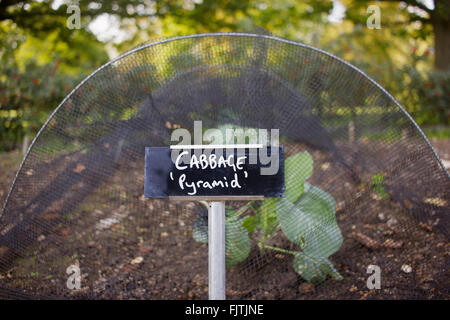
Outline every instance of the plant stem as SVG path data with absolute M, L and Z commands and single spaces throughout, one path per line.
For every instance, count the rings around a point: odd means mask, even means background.
M 239 217 L 245 213 L 252 205 L 252 202 L 254 201 L 250 201 L 248 202 L 243 206 L 236 211 L 236 216 Z
M 205 207 L 205 208 L 209 210 L 209 206 L 207 201 L 197 201 L 201 204 Z
M 266 245 L 262 245 L 262 249 L 268 249 L 279 252 L 287 254 L 295 255 L 296 253 L 295 251 L 291 251 L 289 250 L 283 249 L 276 247 L 274 247 Z

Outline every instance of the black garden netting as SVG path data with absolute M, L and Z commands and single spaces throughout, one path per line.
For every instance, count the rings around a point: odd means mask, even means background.
M 0 217 L 0 298 L 187 299 L 208 298 L 208 251 L 203 234 L 207 225 L 207 214 L 203 203 L 144 198 L 144 147 L 170 145 L 173 129 L 184 128 L 193 132 L 194 121 L 201 121 L 203 129 L 227 127 L 261 129 L 279 129 L 279 140 L 285 151 L 285 157 L 299 160 L 286 174 L 287 184 L 301 185 L 298 197 L 290 202 L 227 202 L 227 299 L 374 299 L 449 298 L 449 248 L 450 178 L 422 131 L 405 111 L 384 89 L 355 67 L 323 51 L 298 43 L 267 35 L 245 34 L 207 34 L 175 38 L 142 45 L 101 67 L 72 91 L 50 117 L 33 142 L 16 176 Z M 369 289 L 367 283 L 369 265 L 380 267 L 380 289 Z M 73 279 L 79 273 L 79 287 Z M 310 217 L 320 214 L 319 222 Z

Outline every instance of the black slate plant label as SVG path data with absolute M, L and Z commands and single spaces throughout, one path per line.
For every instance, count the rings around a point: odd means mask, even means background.
M 171 147 L 145 147 L 145 173 L 144 196 L 148 198 L 166 198 L 170 196 L 249 196 L 282 197 L 284 193 L 284 150 L 282 146 L 274 149 L 279 153 L 278 169 L 275 174 L 267 175 L 261 174 L 261 168 L 267 168 L 271 166 L 266 157 L 263 162 L 260 156 L 260 149 L 235 149 L 231 151 L 223 150 L 219 152 L 215 150 L 176 150 L 180 153 L 184 152 L 183 156 L 186 161 L 180 161 L 176 164 L 171 160 Z M 271 147 L 261 151 L 271 157 Z M 203 153 L 202 161 L 198 161 Z M 251 162 L 250 159 L 257 159 Z

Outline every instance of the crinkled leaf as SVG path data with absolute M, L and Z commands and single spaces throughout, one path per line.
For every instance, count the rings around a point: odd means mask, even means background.
M 256 213 L 255 216 L 248 216 L 244 218 L 242 224 L 247 230 L 250 234 L 256 230 L 262 230 L 266 238 L 270 237 L 276 230 L 280 226 L 277 220 L 276 207 L 277 198 L 266 198 L 259 206 L 253 205 L 253 209 Z M 244 208 L 243 206 L 244 210 L 239 209 L 236 213 L 238 217 L 248 208 Z
M 336 270 L 331 262 L 326 258 L 319 258 L 312 256 L 306 254 L 302 252 L 297 252 L 295 255 L 293 265 L 296 272 L 300 274 L 302 278 L 309 282 L 313 282 L 315 284 L 321 283 L 327 279 L 325 278 L 329 275 L 333 277 L 337 280 L 341 280 L 342 276 Z
M 259 225 L 263 232 L 266 237 L 270 237 L 275 232 L 279 225 L 277 218 L 276 209 L 276 204 L 278 200 L 277 198 L 266 198 L 262 203 L 260 210 L 260 218 Z
M 203 207 L 201 207 L 201 209 L 197 214 L 194 220 L 192 232 L 194 240 L 200 243 L 208 243 L 208 216 L 207 209 Z
M 238 218 L 233 210 L 227 210 L 225 223 L 226 239 L 226 266 L 230 267 L 246 259 L 250 252 L 251 244 L 247 229 L 243 225 L 245 219 Z M 206 216 L 200 214 L 195 219 L 193 227 L 193 237 L 197 242 L 204 243 L 208 243 L 208 221 Z
M 252 233 L 255 229 L 257 224 L 256 222 L 256 218 L 253 216 L 248 216 L 243 219 L 242 226 L 249 232 L 247 233 Z
M 336 210 L 336 203 L 332 195 L 325 191 L 324 191 L 318 187 L 312 185 L 307 182 L 305 182 L 305 186 L 304 193 L 306 194 L 310 193 L 317 197 L 321 198 L 321 199 L 327 203 L 333 213 L 333 217 L 334 217 Z M 304 202 L 304 197 L 302 197 L 302 201 Z M 300 202 L 300 198 L 298 202 L 296 203 Z
M 306 151 L 295 154 L 289 157 L 285 161 L 285 198 L 291 202 L 296 202 L 298 198 L 302 195 L 304 186 L 304 181 L 310 177 L 312 173 L 313 167 L 313 160 L 310 154 Z
M 200 243 L 208 243 L 208 226 L 195 226 L 194 224 L 193 231 L 193 236 L 194 240 Z
M 306 191 L 295 204 L 290 202 L 285 198 L 280 199 L 277 203 L 277 216 L 282 230 L 288 239 L 300 246 L 305 253 L 318 257 L 326 258 L 338 250 L 342 243 L 343 239 L 335 218 L 335 206 L 333 198 L 327 193 L 319 188 L 311 185 L 307 185 Z
M 247 229 L 243 227 L 243 220 L 235 217 L 230 217 L 226 219 L 226 267 L 230 267 L 246 259 L 250 252 L 251 244 Z

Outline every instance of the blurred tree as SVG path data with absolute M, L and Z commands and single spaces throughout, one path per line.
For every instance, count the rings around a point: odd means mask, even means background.
M 122 19 L 123 27 L 134 36 L 116 45 L 117 49 L 122 52 L 156 35 L 166 37 L 208 32 L 244 32 L 271 33 L 275 35 L 303 41 L 318 45 L 329 23 L 328 16 L 333 8 L 333 0 L 306 0 L 302 1 L 294 0 L 233 0 L 229 1 L 221 0 L 173 0 L 180 5 L 173 5 L 169 8 L 161 5 L 162 1 L 155 1 L 155 10 L 160 12 L 155 20 L 144 17 L 135 17 L 131 19 Z
M 301 35 L 298 30 L 303 30 L 304 34 L 317 34 L 314 29 L 318 22 L 325 24 L 328 13 L 332 8 L 332 0 L 312 1 L 280 0 L 276 2 L 265 0 L 236 0 L 232 1 L 218 0 L 180 0 L 160 1 L 138 0 L 112 0 L 108 1 L 92 0 L 1 0 L 0 5 L 0 31 L 1 39 L 0 58 L 3 63 L 0 67 L 0 121 L 2 125 L 2 141 L 8 141 L 8 145 L 0 148 L 15 148 L 24 135 L 33 135 L 45 120 L 48 111 L 53 110 L 78 81 L 107 60 L 105 44 L 98 41 L 87 26 L 100 15 L 108 15 L 118 17 L 121 24 L 132 35 L 129 40 L 118 45 L 119 51 L 124 51 L 156 34 L 166 36 L 171 36 L 189 33 L 217 31 L 255 31 L 256 27 L 260 26 L 278 34 L 297 38 Z M 68 29 L 69 5 L 79 5 L 81 18 L 81 29 Z
M 373 78 L 392 94 L 406 109 L 420 125 L 450 124 L 449 98 L 450 94 L 450 70 L 440 70 L 432 67 L 435 61 L 433 53 L 433 29 L 431 24 L 426 24 L 411 21 L 411 16 L 420 12 L 403 2 L 397 1 L 383 1 L 377 2 L 340 0 L 346 9 L 343 21 L 338 24 L 339 28 L 328 28 L 328 34 L 321 46 L 325 50 L 345 59 L 361 69 Z M 367 7 L 372 4 L 380 6 L 381 18 L 381 29 L 369 29 L 366 23 L 371 13 L 367 12 Z
M 99 16 L 114 17 L 128 36 L 125 41 L 113 44 L 119 52 L 123 52 L 153 37 L 166 37 L 205 32 L 228 32 L 232 31 L 255 32 L 262 28 L 281 36 L 302 41 L 324 49 L 354 63 L 376 79 L 391 92 L 423 123 L 449 123 L 448 96 L 449 72 L 431 73 L 433 51 L 429 50 L 434 35 L 435 57 L 434 63 L 437 70 L 448 70 L 450 57 L 449 0 L 435 0 L 433 6 L 420 0 L 384 0 L 378 1 L 338 0 L 347 9 L 342 22 L 334 23 L 329 21 L 329 17 L 337 0 L 138 0 L 0 0 L 0 116 L 1 136 L 10 135 L 1 141 L 13 141 L 8 148 L 14 148 L 24 134 L 31 134 L 37 130 L 48 114 L 80 79 L 108 60 L 106 49 L 112 48 L 112 41 L 106 43 L 100 42 L 88 27 Z M 371 3 L 381 7 L 381 29 L 370 30 L 366 25 L 368 16 L 367 8 Z M 81 29 L 68 29 L 69 9 L 70 4 L 80 6 Z M 414 93 L 408 95 L 408 88 Z M 423 55 L 426 59 L 416 59 Z
M 441 70 L 450 70 L 450 0 L 433 0 L 434 6 L 428 6 L 424 1 L 418 0 L 383 0 L 379 1 L 353 0 L 342 0 L 346 8 L 346 19 L 352 21 L 357 25 L 365 26 L 367 17 L 367 7 L 371 4 L 382 5 L 381 10 L 382 28 L 387 28 L 393 33 L 404 37 L 407 35 L 416 38 L 425 38 L 431 34 L 434 39 L 434 45 L 435 59 L 434 64 L 436 69 Z M 393 8 L 396 13 L 393 15 L 385 15 L 386 12 L 392 11 Z
M 333 0 L 316 1 L 312 0 L 299 1 L 295 0 L 171 0 L 167 1 L 152 0 L 69 0 L 65 1 L 57 0 L 2 0 L 0 4 L 0 21 L 9 20 L 15 22 L 20 28 L 39 35 L 57 31 L 59 40 L 64 41 L 71 36 L 71 30 L 60 26 L 69 16 L 68 5 L 72 3 L 79 5 L 83 28 L 99 16 L 107 14 L 118 17 L 132 35 L 130 40 L 120 46 L 121 50 L 129 44 L 136 44 L 156 34 L 166 36 L 171 36 L 195 32 L 244 31 L 254 31 L 256 26 L 265 28 L 280 36 L 299 38 L 301 29 L 303 38 L 310 33 L 317 33 L 314 29 L 318 27 L 317 21 L 326 25 L 328 13 L 333 9 Z
M 48 29 L 39 33 L 33 29 L 19 27 L 16 22 L 8 19 L 0 21 L 0 150 L 8 150 L 16 148 L 25 136 L 33 136 L 46 119 L 50 111 L 54 109 L 81 79 L 108 60 L 108 56 L 104 48 L 104 44 L 98 41 L 93 34 L 83 29 L 66 32 L 65 18 L 55 19 L 51 18 L 54 29 Z M 38 27 L 44 24 L 37 19 L 35 21 Z M 8 1 L 1 1 L 0 6 L 8 3 Z M 6 14 L 0 10 L 0 15 Z

